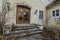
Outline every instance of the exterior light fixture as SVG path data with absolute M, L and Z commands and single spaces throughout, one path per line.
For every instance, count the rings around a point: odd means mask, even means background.
M 8 1 L 7 4 L 8 12 L 10 9 L 10 3 Z
M 38 10 L 36 9 L 34 13 L 36 14 Z

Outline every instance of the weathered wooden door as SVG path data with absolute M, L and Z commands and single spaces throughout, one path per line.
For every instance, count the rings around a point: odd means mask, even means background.
M 30 22 L 30 8 L 25 6 L 19 5 L 21 6 L 17 6 L 17 10 L 16 17 L 16 24 L 29 24 Z

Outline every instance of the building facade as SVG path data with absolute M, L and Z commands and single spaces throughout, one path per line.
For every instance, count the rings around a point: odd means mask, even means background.
M 14 0 L 13 1 L 11 0 L 7 0 L 7 5 L 11 5 L 6 7 L 8 8 L 5 10 L 10 10 L 8 11 L 7 12 L 5 19 L 6 19 L 6 24 L 4 25 L 8 25 L 8 24 L 12 25 L 12 23 L 17 24 L 37 24 L 41 25 L 45 24 L 45 6 L 47 5 L 47 1 L 49 4 L 48 0 L 45 1 L 45 2 L 38 0 L 30 0 L 32 1 L 28 0 L 16 0 L 18 1 Z M 44 4 L 45 4 L 45 5 L 44 6 Z
M 9 27 L 11 25 L 14 24 L 14 25 L 18 25 L 18 24 L 20 25 L 20 24 L 25 24 L 26 25 L 26 24 L 38 24 L 44 26 L 46 21 L 46 5 L 53 1 L 52 0 L 50 1 L 50 0 L 45 0 L 45 1 L 42 1 L 42 0 L 3 0 L 4 3 L 3 4 L 5 4 L 3 5 L 3 8 L 5 8 L 5 10 L 3 11 L 3 14 L 5 14 L 4 17 L 6 19 L 4 21 L 5 21 L 5 25 L 10 25 L 5 27 L 5 26 L 3 30 L 6 34 L 9 34 L 11 32 L 11 29 L 10 29 L 11 27 Z M 14 28 L 13 29 L 14 31 L 12 31 L 13 33 L 11 35 L 8 35 L 9 37 L 5 36 L 5 38 L 8 38 L 13 36 L 13 37 L 17 35 L 14 35 L 15 32 L 17 32 L 18 36 L 19 36 L 20 31 L 17 30 L 17 31 L 14 30 Z M 7 39 L 6 40 L 17 40 L 17 38 Z M 20 37 L 17 37 L 20 38 Z M 4 6 L 4 5 L 6 5 Z M 19 27 L 18 28 L 19 29 Z M 23 26 L 23 25 L 22 25 Z M 33 26 L 34 27 L 34 26 Z M 17 28 L 17 27 L 16 28 Z M 19 32 L 19 33 L 18 32 Z M 4 34 L 4 33 L 3 34 Z M 14 36 L 13 35 L 14 35 Z M 18 39 L 19 40 L 19 39 Z
M 47 21 L 48 26 L 52 26 L 57 27 L 58 26 L 59 28 L 60 24 L 60 0 L 56 0 L 54 1 L 47 6 L 46 9 L 46 13 L 47 19 L 48 23 Z

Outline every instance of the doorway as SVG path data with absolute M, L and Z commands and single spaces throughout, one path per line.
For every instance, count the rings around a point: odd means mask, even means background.
M 16 19 L 16 24 L 29 24 L 30 22 L 30 8 L 26 6 L 22 5 L 18 5 L 17 8 Z

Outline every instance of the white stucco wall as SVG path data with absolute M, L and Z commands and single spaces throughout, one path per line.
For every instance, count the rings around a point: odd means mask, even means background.
M 49 7 L 47 12 L 49 15 L 48 14 L 49 18 L 48 17 L 49 21 L 48 19 L 48 25 L 51 26 L 51 25 L 56 26 L 57 26 L 57 20 L 59 20 L 59 17 L 52 17 L 52 11 L 55 10 L 59 9 L 59 14 L 60 12 L 60 2 L 59 4 L 55 4 L 55 5 Z
M 38 24 L 43 25 L 43 24 L 45 21 L 45 6 L 47 5 L 48 1 L 47 0 L 43 3 L 40 2 L 40 0 L 12 0 L 14 1 L 10 0 L 9 1 L 10 5 L 11 4 L 10 8 L 11 10 L 10 9 L 9 14 L 8 12 L 6 16 L 8 16 L 7 20 L 8 18 L 8 20 L 6 24 L 12 24 L 12 23 L 16 24 L 16 9 L 17 3 L 25 3 L 31 7 L 30 20 L 30 24 Z M 43 12 L 43 16 L 44 14 L 43 19 L 44 20 L 39 19 L 39 10 L 42 10 Z M 36 14 L 34 13 L 36 9 L 38 10 Z

